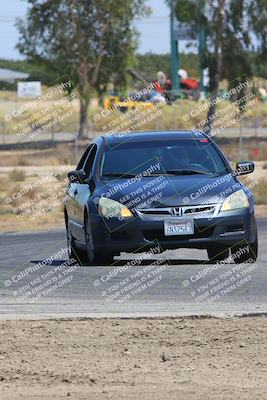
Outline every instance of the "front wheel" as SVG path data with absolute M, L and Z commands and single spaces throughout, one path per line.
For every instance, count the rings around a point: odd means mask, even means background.
M 89 223 L 88 218 L 86 218 L 85 225 L 85 232 L 86 252 L 89 264 L 90 265 L 108 265 L 112 263 L 113 261 L 113 254 L 106 251 L 102 253 L 101 254 L 99 250 L 96 250 L 95 244 L 91 227 Z
M 246 263 L 244 262 L 251 263 L 256 262 L 258 254 L 258 239 L 256 234 L 255 240 L 251 243 L 246 242 L 242 242 L 232 247 L 231 251 L 234 262 L 238 264 L 241 263 Z

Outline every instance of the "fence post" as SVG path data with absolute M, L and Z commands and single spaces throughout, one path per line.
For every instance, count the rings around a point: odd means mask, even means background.
M 5 136 L 5 125 L 2 121 L 1 123 L 2 133 L 2 141 L 4 145 L 6 143 Z

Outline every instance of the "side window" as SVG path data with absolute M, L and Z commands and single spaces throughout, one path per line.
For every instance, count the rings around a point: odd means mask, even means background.
M 76 170 L 81 170 L 83 167 L 85 161 L 89 153 L 94 145 L 92 144 L 90 145 L 89 145 L 84 153 L 81 158 L 77 166 Z
M 83 168 L 85 172 L 87 177 L 89 177 L 91 169 L 92 169 L 93 164 L 96 154 L 97 150 L 97 146 L 94 144 L 93 144 L 90 152 L 85 162 L 84 168 Z

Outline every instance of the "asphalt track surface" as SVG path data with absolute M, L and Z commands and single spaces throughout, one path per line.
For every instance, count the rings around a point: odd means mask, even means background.
M 267 314 L 267 218 L 262 218 L 258 220 L 259 240 L 259 256 L 256 264 L 244 265 L 231 263 L 220 265 L 208 262 L 206 251 L 183 249 L 163 253 L 146 259 L 141 255 L 123 255 L 111 266 L 80 267 L 66 264 L 67 256 L 57 257 L 59 251 L 66 248 L 65 232 L 61 230 L 41 232 L 7 233 L 0 234 L 0 319 L 23 319 L 93 317 L 139 317 L 209 315 L 222 317 L 251 314 Z M 54 260 L 49 259 L 54 254 Z

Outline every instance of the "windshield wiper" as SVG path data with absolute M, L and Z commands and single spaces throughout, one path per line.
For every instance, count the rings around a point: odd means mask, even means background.
M 153 172 L 149 174 L 142 176 L 145 177 L 143 178 L 152 176 L 169 175 L 187 175 L 200 174 L 204 174 L 206 175 L 211 173 L 204 171 L 200 170 L 196 170 L 176 169 L 170 169 L 165 171 L 159 172 Z M 111 178 L 119 178 L 117 179 L 131 178 L 136 177 L 137 174 L 125 173 L 106 173 L 101 175 L 101 177 L 106 178 L 104 177 Z
M 170 169 L 166 171 L 165 170 L 166 174 L 181 175 L 187 175 L 200 174 L 204 174 L 206 175 L 211 173 L 206 171 L 201 170 L 181 169 Z
M 106 174 L 102 174 L 101 177 L 114 178 L 131 178 L 136 176 L 136 174 L 124 173 L 104 173 Z

